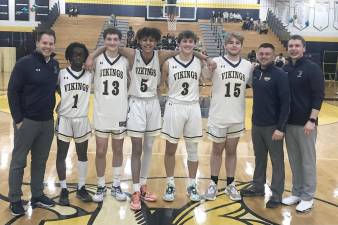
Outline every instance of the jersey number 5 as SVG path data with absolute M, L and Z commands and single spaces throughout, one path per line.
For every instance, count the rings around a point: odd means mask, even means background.
M 145 83 L 149 80 L 145 79 L 141 79 L 141 84 L 140 88 L 141 92 L 146 92 L 148 88 L 147 83 Z

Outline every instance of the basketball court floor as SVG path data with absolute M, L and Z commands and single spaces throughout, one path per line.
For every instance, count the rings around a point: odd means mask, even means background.
M 165 147 L 165 141 L 159 138 L 154 142 L 151 170 L 148 182 L 149 188 L 158 195 L 158 201 L 154 203 L 142 203 L 142 210 L 136 212 L 129 210 L 129 202 L 118 202 L 108 193 L 103 203 L 84 203 L 76 198 L 75 189 L 77 182 L 77 159 L 73 143 L 67 158 L 67 182 L 71 192 L 70 197 L 71 206 L 66 207 L 58 205 L 51 208 L 28 208 L 27 215 L 20 217 L 13 217 L 8 208 L 8 173 L 13 145 L 13 130 L 12 121 L 8 106 L 6 93 L 8 74 L 1 74 L 0 85 L 0 178 L 0 224 L 31 225 L 29 224 L 60 225 L 66 224 L 73 225 L 93 224 L 104 225 L 132 225 L 136 224 L 167 225 L 171 224 L 180 225 L 208 224 L 212 225 L 223 224 L 304 224 L 308 225 L 317 224 L 338 224 L 338 147 L 338 103 L 335 99 L 336 83 L 326 83 L 326 99 L 319 117 L 320 121 L 317 144 L 317 164 L 318 182 L 314 209 L 308 213 L 300 214 L 295 212 L 295 207 L 282 206 L 276 209 L 265 209 L 265 203 L 269 196 L 269 189 L 266 185 L 266 197 L 245 198 L 237 202 L 231 201 L 223 192 L 225 185 L 225 170 L 223 164 L 220 175 L 222 179 L 218 186 L 219 192 L 216 201 L 202 201 L 198 203 L 190 202 L 185 193 L 187 173 L 186 154 L 183 140 L 179 144 L 176 159 L 176 167 L 175 172 L 177 193 L 175 201 L 171 203 L 163 202 L 162 197 L 166 182 L 163 158 Z M 247 99 L 246 134 L 241 138 L 238 148 L 238 160 L 236 176 L 237 185 L 239 189 L 245 187 L 252 178 L 254 167 L 254 158 L 250 132 L 251 126 L 250 121 L 252 101 L 249 89 Z M 209 139 L 205 138 L 199 144 L 199 150 L 198 189 L 203 195 L 210 180 L 209 161 L 212 145 Z M 56 158 L 56 144 L 54 139 L 49 157 L 45 177 L 45 193 L 57 201 L 60 190 L 59 181 L 57 177 L 55 164 Z M 130 162 L 131 158 L 131 140 L 126 137 L 124 144 L 123 180 L 122 185 L 123 190 L 130 194 L 132 189 Z M 87 187 L 93 195 L 96 190 L 95 152 L 95 140 L 93 136 L 89 142 L 89 150 L 88 155 L 89 161 Z M 28 158 L 24 176 L 23 199 L 29 201 L 30 197 L 30 158 Z M 291 173 L 286 152 L 285 153 L 286 176 L 284 196 L 290 195 L 291 187 Z M 106 173 L 106 180 L 111 182 L 112 174 L 111 167 L 107 166 Z M 271 168 L 269 164 L 268 169 L 267 184 L 271 178 Z M 108 166 L 112 158 L 111 151 L 107 155 Z

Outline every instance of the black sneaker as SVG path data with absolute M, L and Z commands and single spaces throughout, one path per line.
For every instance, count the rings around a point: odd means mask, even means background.
M 240 192 L 241 196 L 246 197 L 264 196 L 265 195 L 264 191 L 258 191 L 253 188 L 246 188 L 248 189 L 244 189 L 240 190 Z
M 26 211 L 25 210 L 23 206 L 23 202 L 21 200 L 16 202 L 11 202 L 9 207 L 11 211 L 11 214 L 14 216 L 24 215 Z
M 31 203 L 32 207 L 40 206 L 45 207 L 51 207 L 55 205 L 55 202 L 51 199 L 45 195 L 44 194 L 39 197 L 36 197 L 31 199 Z
M 59 204 L 63 206 L 69 206 L 69 192 L 66 188 L 62 188 L 60 194 L 59 200 Z
M 85 186 L 83 186 L 79 189 L 77 189 L 76 194 L 77 198 L 78 198 L 85 202 L 91 202 L 92 200 L 92 198 L 85 188 Z
M 279 201 L 274 200 L 270 199 L 266 204 L 266 208 L 275 208 L 279 207 L 280 204 L 281 206 L 281 202 Z

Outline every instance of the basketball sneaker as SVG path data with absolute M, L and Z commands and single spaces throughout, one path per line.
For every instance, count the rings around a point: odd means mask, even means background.
M 192 185 L 187 187 L 187 194 L 189 197 L 191 201 L 196 202 L 200 201 L 201 200 L 200 195 L 199 195 L 196 187 L 196 183 L 195 183 Z
M 127 197 L 125 193 L 122 190 L 120 186 L 118 186 L 116 187 L 112 185 L 111 190 L 111 195 L 117 199 L 119 201 L 126 201 Z
M 60 194 L 59 200 L 59 204 L 63 206 L 68 206 L 69 204 L 69 192 L 66 188 L 62 188 Z
M 157 196 L 156 195 L 152 193 L 147 190 L 147 185 L 141 185 L 140 191 L 141 195 L 141 198 L 146 201 L 153 202 L 155 202 L 157 200 Z
M 134 192 L 131 197 L 130 208 L 135 211 L 138 210 L 142 209 L 141 208 L 141 196 L 140 192 Z
M 76 197 L 80 199 L 84 202 L 91 202 L 92 200 L 92 198 L 86 189 L 85 186 L 83 186 L 79 189 L 77 189 L 76 193 Z
M 94 196 L 93 194 L 92 200 L 93 198 L 93 201 L 98 203 L 103 201 L 104 196 L 105 196 L 107 191 L 106 186 L 102 187 L 98 187 L 96 192 Z
M 163 196 L 163 200 L 166 201 L 170 202 L 173 201 L 174 201 L 175 197 L 175 186 L 173 184 L 169 184 L 168 182 L 166 190 Z
M 233 181 L 232 183 L 227 186 L 224 191 L 226 195 L 228 195 L 230 199 L 234 201 L 238 201 L 241 200 L 241 196 L 237 190 L 235 185 Z
M 216 199 L 217 194 L 218 190 L 217 189 L 217 185 L 212 181 L 211 181 L 208 187 L 208 188 L 205 193 L 205 199 L 212 201 Z

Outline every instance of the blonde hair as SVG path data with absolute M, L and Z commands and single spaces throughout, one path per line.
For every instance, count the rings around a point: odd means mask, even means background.
M 241 45 L 243 45 L 244 39 L 244 38 L 240 33 L 234 32 L 229 32 L 226 38 L 225 39 L 225 44 L 232 38 L 234 38 L 238 40 L 239 42 L 240 40 Z

